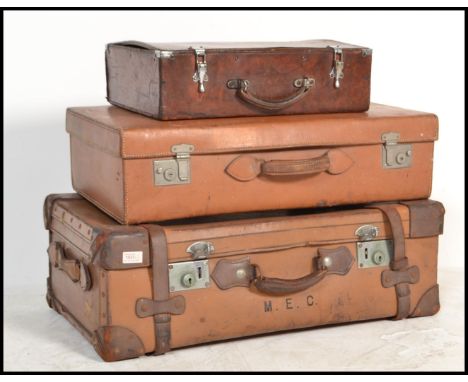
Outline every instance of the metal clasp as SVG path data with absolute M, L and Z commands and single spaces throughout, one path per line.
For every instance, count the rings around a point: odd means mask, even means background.
M 335 79 L 334 84 L 335 88 L 339 88 L 340 86 L 340 81 L 344 76 L 344 64 L 342 48 L 338 45 L 334 46 L 328 46 L 328 47 L 333 49 L 334 53 L 333 67 L 330 73 L 330 77 Z
M 171 152 L 175 154 L 175 159 L 156 160 L 153 164 L 154 174 L 154 181 L 155 185 L 162 186 L 191 183 L 191 175 L 190 154 L 194 149 L 194 145 L 184 144 L 176 145 L 171 147 Z
M 360 227 L 355 231 L 355 235 L 358 236 L 360 241 L 368 241 L 374 239 L 379 234 L 379 230 L 377 226 L 369 225 L 364 225 Z
M 198 87 L 199 92 L 204 93 L 205 91 L 204 82 L 208 81 L 206 55 L 205 49 L 201 48 L 197 48 L 199 49 L 195 49 L 196 66 L 196 70 L 192 77 L 193 81 L 199 83 L 199 89 Z
M 412 162 L 412 144 L 399 144 L 400 134 L 396 132 L 387 132 L 383 134 L 381 138 L 384 143 L 382 150 L 382 164 L 384 168 L 392 169 L 393 168 L 401 168 L 410 167 Z
M 213 243 L 204 241 L 199 241 L 201 242 L 196 242 L 190 245 L 186 250 L 187 253 L 191 254 L 191 255 L 194 260 L 199 259 L 204 259 L 210 256 L 214 251 L 214 247 Z

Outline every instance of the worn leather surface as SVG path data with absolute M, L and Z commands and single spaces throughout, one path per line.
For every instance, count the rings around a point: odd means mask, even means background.
M 387 270 L 382 273 L 382 285 L 387 288 L 395 286 L 396 284 L 405 283 L 413 284 L 418 282 L 420 276 L 418 267 L 413 266 L 404 271 L 397 271 Z
M 169 297 L 181 296 L 185 297 L 185 311 L 180 315 L 171 315 L 171 348 L 175 348 L 231 338 L 337 323 L 393 317 L 397 314 L 397 298 L 394 288 L 384 288 L 381 284 L 381 273 L 389 267 L 359 269 L 355 261 L 345 275 L 330 275 L 310 289 L 284 296 L 267 296 L 251 288 L 239 287 L 222 290 L 213 282 L 210 287 L 169 293 Z M 207 260 L 211 276 L 220 260 L 239 261 L 246 258 L 258 265 L 264 275 L 273 278 L 298 279 L 311 270 L 311 259 L 316 256 L 318 249 L 334 249 L 343 246 L 356 258 L 356 229 L 365 224 L 378 226 L 379 233 L 376 239 L 392 238 L 392 229 L 381 210 L 360 208 L 321 213 L 310 213 L 294 216 L 261 217 L 201 223 L 186 222 L 164 226 L 169 262 L 187 261 L 191 259 L 185 249 L 192 243 L 203 240 L 212 241 L 214 248 L 213 256 Z M 156 348 L 153 316 L 141 318 L 136 315 L 135 304 L 139 298 L 154 299 L 152 270 L 148 264 L 134 267 L 104 270 L 97 258 L 89 266 L 93 284 L 89 291 L 84 291 L 58 268 L 51 267 L 50 286 L 54 299 L 64 307 L 57 310 L 72 322 L 79 322 L 81 326 L 76 326 L 92 341 L 92 334 L 102 326 L 116 326 L 128 329 L 141 341 L 145 353 L 152 353 Z M 437 236 L 410 238 L 409 207 L 399 204 L 392 204 L 401 216 L 408 264 L 419 267 L 420 281 L 411 285 L 410 312 L 414 312 L 423 295 L 437 283 Z M 61 235 L 54 231 L 56 217 L 52 217 L 52 241 L 61 242 L 71 258 L 81 258 L 87 255 L 73 243 L 76 239 L 69 230 Z M 84 214 L 79 212 L 86 200 L 57 200 L 76 216 L 81 216 L 86 224 L 91 224 L 94 217 L 84 218 Z M 115 222 L 107 227 L 111 231 L 120 231 L 123 227 Z M 116 251 L 112 256 L 118 258 L 122 255 Z M 121 348 L 122 355 L 127 351 Z
M 233 287 L 247 287 L 254 285 L 256 289 L 262 293 L 269 295 L 287 295 L 302 291 L 310 288 L 325 278 L 326 275 L 334 274 L 345 275 L 349 271 L 354 260 L 349 250 L 345 246 L 331 249 L 317 248 L 318 257 L 314 258 L 316 265 L 316 269 L 311 273 L 296 279 L 287 279 L 273 278 L 263 275 L 259 266 L 255 264 L 251 264 L 249 258 L 242 259 L 237 261 L 231 261 L 224 259 L 218 261 L 211 277 L 220 289 L 229 289 Z
M 403 319 L 408 317 L 410 313 L 411 301 L 411 291 L 409 283 L 415 283 L 419 281 L 419 268 L 413 265 L 409 268 L 409 261 L 407 255 L 406 248 L 405 235 L 401 217 L 397 209 L 391 204 L 374 205 L 383 212 L 388 220 L 389 220 L 392 232 L 393 246 L 393 258 L 390 264 L 391 273 L 384 271 L 381 276 L 382 284 L 385 288 L 394 286 L 397 298 L 397 313 L 394 319 L 397 320 Z
M 132 331 L 127 328 L 115 326 L 104 326 L 95 331 L 95 337 L 96 341 L 95 345 L 95 349 L 104 360 L 109 362 L 139 357 L 144 354 L 144 348 L 141 341 Z
M 439 293 L 439 285 L 437 284 L 427 290 L 421 297 L 416 306 L 416 307 L 410 317 L 417 317 L 430 316 L 436 314 L 440 310 Z
M 208 43 L 206 54 L 208 81 L 204 83 L 206 90 L 203 94 L 198 91 L 198 85 L 192 78 L 196 67 L 193 43 L 179 44 L 154 44 L 131 42 L 120 44 L 108 44 L 106 51 L 106 62 L 108 101 L 114 104 L 159 119 L 168 120 L 244 116 L 364 111 L 368 109 L 370 97 L 371 55 L 363 53 L 363 47 L 327 40 L 285 43 Z M 243 101 L 236 90 L 228 89 L 227 82 L 233 79 L 244 79 L 250 82 L 249 90 L 258 98 L 272 102 L 277 102 L 286 98 L 295 90 L 293 80 L 306 77 L 315 78 L 315 85 L 304 98 L 291 106 L 277 110 L 265 110 Z M 330 73 L 333 67 L 334 51 L 326 46 L 339 44 L 343 47 L 344 70 L 345 76 L 339 89 L 335 88 Z M 174 50 L 172 57 L 159 59 L 155 57 L 154 49 Z
M 417 200 L 413 201 L 402 201 L 401 203 L 409 207 L 411 221 L 410 228 L 410 233 L 412 237 L 425 237 L 439 235 L 443 233 L 443 227 L 445 210 L 442 204 L 439 202 L 431 200 Z
M 429 197 L 431 191 L 433 142 L 437 137 L 437 117 L 432 114 L 411 111 L 380 105 L 371 105 L 369 112 L 322 115 L 216 119 L 169 122 L 156 121 L 115 107 L 70 108 L 67 115 L 67 130 L 71 134 L 73 186 L 75 190 L 121 223 L 129 224 L 217 214 L 364 203 L 372 201 L 410 200 Z M 191 183 L 177 186 L 154 186 L 154 160 L 174 158 L 171 146 L 182 143 L 194 144 L 194 149 L 191 155 Z M 270 161 L 299 161 L 323 156 L 327 153 L 331 163 L 328 171 L 315 174 L 279 176 L 258 176 L 251 179 L 262 163 Z M 382 165 L 382 134 L 389 131 L 400 132 L 400 142 L 412 143 L 413 161 L 409 168 L 385 170 Z M 240 156 L 247 155 L 233 170 L 233 163 Z
M 149 237 L 151 256 L 152 290 L 153 299 L 157 304 L 161 302 L 167 306 L 169 297 L 168 256 L 166 235 L 162 227 L 154 225 L 147 225 L 143 227 L 148 231 Z M 171 317 L 170 312 L 166 312 L 167 309 L 162 309 L 153 316 L 154 323 L 155 347 L 155 355 L 163 354 L 170 350 L 171 332 Z
M 152 316 L 160 314 L 182 314 L 185 309 L 185 298 L 182 296 L 176 296 L 164 301 L 157 301 L 149 299 L 143 298 L 137 300 L 136 305 L 136 312 L 137 316 L 141 317 L 145 317 Z

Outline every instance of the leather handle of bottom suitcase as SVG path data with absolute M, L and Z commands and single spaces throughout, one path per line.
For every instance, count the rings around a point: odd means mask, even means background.
M 332 175 L 337 175 L 346 172 L 355 162 L 343 151 L 339 149 L 331 149 L 320 156 L 316 157 L 301 159 L 279 160 L 270 160 L 256 157 L 252 155 L 241 155 L 235 159 L 227 166 L 225 171 L 236 180 L 244 182 L 250 181 L 260 176 L 279 177 L 310 175 L 326 172 Z
M 79 282 L 83 290 L 89 290 L 91 287 L 91 276 L 88 267 L 83 263 L 78 260 L 74 259 L 68 259 L 65 255 L 65 251 L 63 247 L 60 243 L 56 242 L 52 242 L 49 246 L 48 251 L 49 257 L 51 262 L 53 266 L 64 272 L 73 282 Z
M 354 259 L 349 249 L 345 246 L 332 249 L 318 248 L 318 256 L 314 259 L 316 263 L 316 270 L 305 276 L 295 279 L 289 279 L 271 278 L 263 276 L 260 270 L 260 266 L 251 263 L 249 258 L 234 261 L 223 259 L 218 262 L 211 276 L 220 289 L 228 289 L 234 287 L 248 287 L 253 284 L 259 292 L 270 295 L 287 295 L 305 290 L 315 285 L 321 281 L 327 276 L 332 274 L 341 275 L 346 275 L 349 271 L 354 261 Z
M 280 110 L 289 107 L 296 103 L 306 96 L 315 83 L 314 79 L 305 77 L 294 80 L 293 84 L 297 89 L 293 94 L 289 95 L 282 99 L 278 100 L 266 100 L 260 98 L 249 91 L 250 81 L 245 79 L 235 79 L 227 81 L 227 87 L 231 89 L 237 89 L 236 95 L 245 102 L 258 108 L 266 110 Z

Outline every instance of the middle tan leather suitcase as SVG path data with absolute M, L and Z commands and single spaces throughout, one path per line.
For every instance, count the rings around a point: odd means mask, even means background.
M 74 195 L 50 195 L 45 202 L 45 224 L 50 233 L 50 273 L 47 296 L 49 304 L 71 322 L 94 346 L 99 354 L 108 361 L 130 358 L 153 352 L 160 354 L 175 348 L 225 339 L 328 324 L 392 317 L 399 319 L 432 315 L 439 310 L 437 275 L 437 257 L 438 235 L 442 233 L 444 209 L 440 203 L 428 200 L 373 205 L 364 208 L 315 213 L 308 211 L 284 211 L 273 216 L 256 216 L 252 218 L 180 222 L 175 224 L 127 226 L 118 224 L 85 200 Z
M 125 224 L 229 213 L 309 207 L 315 207 L 406 199 L 426 198 L 430 196 L 433 162 L 433 148 L 438 132 L 438 121 L 435 115 L 376 104 L 372 104 L 368 112 L 362 113 L 239 118 L 177 121 L 158 121 L 113 106 L 72 108 L 67 111 L 67 129 L 71 137 L 72 183 L 75 190 L 120 222 Z

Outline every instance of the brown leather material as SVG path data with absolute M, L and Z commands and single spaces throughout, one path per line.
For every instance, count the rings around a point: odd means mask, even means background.
M 223 290 L 229 289 L 235 287 L 249 287 L 252 280 L 255 276 L 255 268 L 251 266 L 249 257 L 236 260 L 231 260 L 223 259 L 219 260 L 210 276 L 215 282 L 218 287 Z
M 445 210 L 442 204 L 439 202 L 431 200 L 416 200 L 414 201 L 401 201 L 400 203 L 407 206 L 409 208 L 411 221 L 410 228 L 410 233 L 411 237 L 428 237 L 443 234 L 443 226 Z
M 339 174 L 344 172 L 351 167 L 353 163 L 352 159 L 340 150 L 336 149 L 329 151 L 321 156 L 316 158 L 293 160 L 261 160 L 249 155 L 242 155 L 237 158 L 227 166 L 226 172 L 235 179 L 241 181 L 249 181 L 254 179 L 259 176 L 291 176 L 314 174 L 322 172 L 327 172 L 331 174 Z
M 328 115 L 289 116 L 200 120 L 169 122 L 156 121 L 115 107 L 70 108 L 67 117 L 67 130 L 71 133 L 73 187 L 80 194 L 121 223 L 128 224 L 243 212 L 356 204 L 377 201 L 408 200 L 429 197 L 431 189 L 434 141 L 437 137 L 437 119 L 435 115 L 373 104 L 367 113 L 347 113 Z M 183 144 L 194 145 L 189 158 L 191 176 L 190 183 L 173 185 L 155 185 L 155 161 L 176 160 L 171 146 Z M 258 176 L 262 163 L 272 161 L 286 163 L 320 157 L 328 153 L 330 168 L 326 171 L 307 176 Z M 399 142 L 412 145 L 412 165 L 405 168 L 386 169 L 382 163 L 383 142 L 382 135 L 390 131 L 399 132 Z M 229 190 L 236 198 L 229 197 L 225 190 Z M 238 157 L 249 156 L 233 164 Z
M 183 315 L 167 315 L 157 322 L 155 335 L 155 317 L 138 317 L 135 308 L 136 301 L 141 298 L 156 300 L 153 290 L 153 271 L 150 262 L 139 267 L 104 269 L 101 265 L 99 253 L 92 256 L 91 247 L 106 248 L 106 240 L 113 240 L 112 232 L 122 232 L 129 228 L 114 222 L 84 200 L 58 200 L 54 203 L 98 231 L 104 229 L 102 223 L 107 220 L 106 235 L 99 234 L 94 240 L 105 240 L 95 245 L 84 239 L 80 242 L 74 229 L 61 230 L 65 226 L 59 216 L 52 215 L 50 238 L 51 242 L 59 242 L 65 249 L 69 259 L 86 259 L 92 280 L 91 288 L 85 291 L 58 268 L 50 267 L 48 299 L 51 305 L 92 343 L 97 344 L 95 333 L 100 327 L 115 326 L 129 329 L 142 343 L 144 354 L 154 353 L 159 339 L 170 337 L 171 349 L 222 340 L 324 325 L 394 317 L 398 311 L 397 302 L 403 305 L 410 302 L 410 312 L 414 312 L 417 303 L 426 292 L 437 283 L 437 256 L 438 236 L 410 238 L 409 208 L 401 204 L 392 204 L 401 217 L 408 263 L 419 268 L 420 280 L 405 290 L 396 286 L 398 296 L 392 288 L 384 288 L 379 280 L 385 267 L 361 268 L 354 262 L 345 276 L 330 275 L 313 287 L 293 294 L 284 296 L 259 294 L 253 286 L 221 290 L 214 281 L 202 288 L 186 289 L 169 293 L 169 298 L 182 295 L 186 303 Z M 359 227 L 370 224 L 378 228 L 377 240 L 392 239 L 392 229 L 383 212 L 375 208 L 347 208 L 322 210 L 286 211 L 274 215 L 257 214 L 207 219 L 162 223 L 166 240 L 168 260 L 170 264 L 193 260 L 187 250 L 194 242 L 205 241 L 212 243 L 214 250 L 206 260 L 209 276 L 217 273 L 216 267 L 222 260 L 240 262 L 248 256 L 251 264 L 256 264 L 265 276 L 293 280 L 324 266 L 313 262 L 319 251 L 344 247 L 356 258 L 358 237 L 354 234 Z M 107 246 L 114 252 L 105 255 L 121 259 L 121 250 L 116 246 Z M 127 351 L 119 346 L 123 355 Z
M 270 101 L 259 97 L 250 92 L 247 85 L 243 85 L 237 90 L 236 95 L 245 102 L 256 107 L 260 109 L 267 110 L 281 110 L 291 106 L 300 100 L 308 94 L 311 89 L 310 87 L 302 86 L 298 89 L 296 89 L 294 93 L 283 98 L 278 100 Z M 245 80 L 238 80 L 245 84 Z
M 413 284 L 419 282 L 420 275 L 419 272 L 419 268 L 415 266 L 411 266 L 405 271 L 397 271 L 387 270 L 382 272 L 381 281 L 382 279 L 382 284 L 385 288 L 392 287 L 398 284 L 402 283 L 406 283 Z
M 400 280 L 411 279 L 411 276 L 419 275 L 419 270 L 413 269 L 410 276 L 408 273 L 408 259 L 406 255 L 404 230 L 400 215 L 394 205 L 388 204 L 382 204 L 380 205 L 373 205 L 369 208 L 378 208 L 385 214 L 390 223 L 393 239 L 394 256 L 390 264 L 391 270 L 400 274 L 399 276 L 394 273 L 390 275 L 390 283 L 392 280 Z M 395 284 L 395 289 L 397 297 L 397 313 L 394 319 L 398 320 L 406 318 L 410 313 L 411 302 L 410 297 L 410 288 L 408 282 L 399 282 Z M 387 272 L 386 274 L 381 276 L 382 283 L 387 284 L 385 276 L 389 275 Z
M 439 285 L 437 284 L 430 288 L 422 295 L 410 317 L 418 317 L 431 316 L 435 314 L 440 310 L 439 293 Z
M 74 282 L 80 281 L 80 262 L 74 259 L 67 259 L 63 248 L 60 244 L 56 242 L 51 242 L 49 246 L 47 251 L 49 255 L 50 260 L 53 266 L 59 269 L 67 274 L 70 279 Z
M 139 337 L 133 332 L 127 328 L 116 326 L 104 326 L 95 331 L 95 337 L 96 341 L 95 346 L 97 352 L 105 361 L 109 362 L 134 358 L 144 355 L 144 347 Z
M 332 274 L 345 275 L 350 269 L 354 261 L 353 257 L 350 252 L 346 247 L 341 247 L 332 249 L 318 248 L 318 255 L 315 260 L 317 270 L 305 276 L 295 279 L 289 279 L 271 278 L 263 276 L 259 266 L 255 264 L 250 264 L 250 259 L 246 258 L 237 261 L 219 260 L 211 276 L 219 288 L 224 290 L 234 287 L 248 287 L 253 284 L 259 292 L 270 295 L 286 295 L 296 293 L 310 288 L 322 280 L 328 274 Z
M 299 114 L 366 111 L 369 107 L 372 54 L 368 48 L 329 40 L 306 41 L 277 43 L 192 43 L 180 44 L 128 42 L 109 44 L 106 50 L 107 98 L 112 104 L 155 118 L 165 120 L 288 114 Z M 340 88 L 336 88 L 330 73 L 334 67 L 334 51 L 329 45 L 340 45 L 343 51 L 344 73 Z M 203 82 L 204 92 L 199 92 L 199 84 L 193 77 L 202 58 L 196 58 L 194 48 L 201 45 L 206 49 L 207 81 Z M 249 79 L 250 87 L 235 90 L 226 86 L 227 81 L 236 79 Z M 311 76 L 314 80 L 314 87 L 294 90 L 294 81 Z
M 300 278 L 291 280 L 274 278 L 268 278 L 261 275 L 258 265 L 252 265 L 257 269 L 256 276 L 253 282 L 257 290 L 265 294 L 272 295 L 286 295 L 299 292 L 310 288 L 323 280 L 326 276 L 331 274 L 346 275 L 349 271 L 354 261 L 353 256 L 347 248 L 342 246 L 337 248 L 330 249 L 322 248 L 317 248 L 318 255 L 316 259 L 317 267 L 316 271 Z
M 166 236 L 162 227 L 153 225 L 145 225 L 144 227 L 149 233 L 150 248 L 152 256 L 151 260 L 153 295 L 153 300 L 157 303 L 169 304 L 169 288 L 168 265 L 168 256 Z M 170 324 L 171 318 L 170 314 L 161 312 L 154 315 L 155 349 L 155 355 L 163 354 L 170 350 L 171 329 Z
M 341 246 L 336 248 L 318 248 L 317 252 L 318 254 L 317 261 L 317 265 L 318 269 L 326 270 L 328 275 L 334 274 L 341 275 L 346 275 L 351 268 L 354 262 L 354 257 L 346 246 Z
M 44 225 L 46 229 L 50 229 L 50 224 L 52 217 L 52 208 L 54 204 L 55 201 L 59 199 L 63 200 L 64 199 L 70 199 L 74 200 L 78 199 L 82 199 L 82 198 L 79 194 L 73 193 L 69 193 L 71 194 L 51 194 L 47 196 L 44 202 L 43 209 L 43 217 Z
M 144 298 L 138 299 L 136 303 L 136 313 L 138 317 L 145 317 L 157 315 L 166 313 L 174 315 L 179 314 L 183 314 L 185 310 L 185 298 L 182 296 L 176 296 L 165 301 L 156 301 Z

